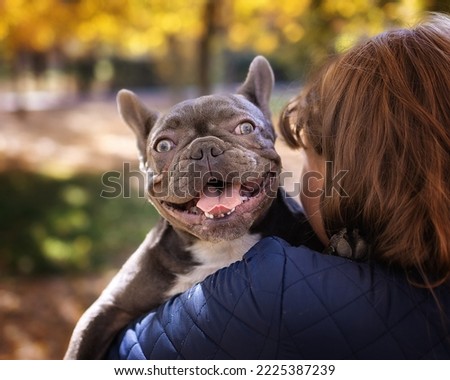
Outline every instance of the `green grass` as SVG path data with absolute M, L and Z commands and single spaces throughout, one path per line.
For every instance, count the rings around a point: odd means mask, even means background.
M 132 198 L 104 198 L 100 196 L 102 190 L 101 175 L 85 175 L 75 176 L 67 180 L 62 180 L 24 171 L 12 171 L 0 174 L 0 273 L 5 275 L 89 271 L 93 271 L 117 265 L 136 249 L 158 217 L 157 213 L 145 199 L 139 198 L 137 190 L 131 193 Z

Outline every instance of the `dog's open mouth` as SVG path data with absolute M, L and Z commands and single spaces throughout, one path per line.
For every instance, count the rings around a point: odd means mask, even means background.
M 257 179 L 251 179 L 242 183 L 238 182 L 224 182 L 212 177 L 206 184 L 198 196 L 185 203 L 178 204 L 165 201 L 160 202 L 162 205 L 171 211 L 194 216 L 204 216 L 209 219 L 220 219 L 229 216 L 241 208 L 248 208 L 243 205 L 249 205 L 249 203 L 257 203 L 260 197 L 266 194 L 271 185 L 271 181 L 275 178 L 276 174 L 272 172 L 268 172 L 263 176 Z

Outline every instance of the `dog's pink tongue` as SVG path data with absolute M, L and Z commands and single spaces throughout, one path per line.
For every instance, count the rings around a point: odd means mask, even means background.
M 240 192 L 241 185 L 238 183 L 236 184 L 228 184 L 225 188 L 221 189 L 215 188 L 211 186 L 206 186 L 202 194 L 201 195 L 200 199 L 197 203 L 197 207 L 201 209 L 204 212 L 214 215 L 226 214 L 232 210 L 237 206 L 242 203 Z

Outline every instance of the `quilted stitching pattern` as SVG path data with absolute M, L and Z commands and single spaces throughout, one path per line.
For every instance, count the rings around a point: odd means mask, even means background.
M 367 263 L 358 264 L 342 258 L 321 255 L 304 247 L 292 247 L 277 238 L 266 238 L 256 245 L 241 261 L 215 273 L 200 284 L 173 299 L 126 328 L 110 351 L 109 358 L 156 359 L 409 359 L 450 359 L 450 292 L 448 287 L 442 287 L 435 292 L 447 317 L 440 313 L 431 294 L 425 290 L 411 288 L 402 275 Z

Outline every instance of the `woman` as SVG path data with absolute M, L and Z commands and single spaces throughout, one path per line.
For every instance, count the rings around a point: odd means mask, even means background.
M 314 230 L 326 248 L 321 254 L 304 246 L 294 247 L 274 237 L 263 239 L 246 254 L 243 260 L 219 271 L 185 293 L 173 299 L 129 326 L 117 339 L 109 353 L 109 358 L 195 359 L 450 359 L 450 118 L 450 17 L 436 15 L 414 28 L 386 32 L 354 47 L 329 63 L 286 108 L 281 119 L 281 131 L 290 147 L 300 148 L 299 161 L 303 173 L 314 172 L 319 181 L 305 183 L 301 202 Z

